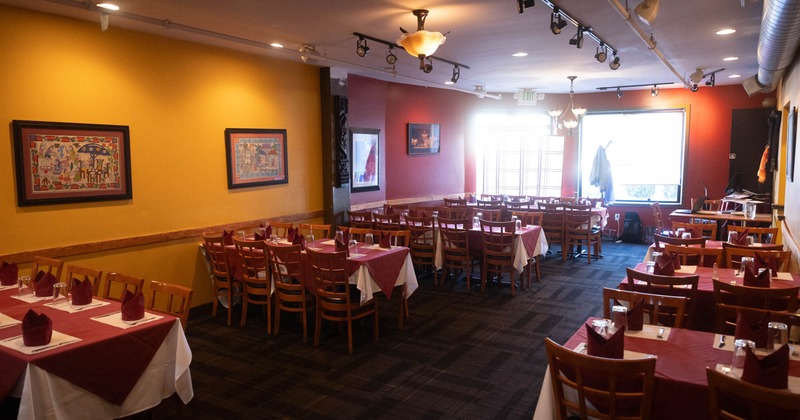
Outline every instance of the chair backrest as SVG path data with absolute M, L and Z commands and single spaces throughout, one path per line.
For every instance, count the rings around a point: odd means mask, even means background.
M 458 252 L 469 253 L 469 234 L 468 230 L 471 225 L 469 219 L 448 219 L 439 217 L 438 222 L 443 251 L 448 252 Z
M 548 211 L 563 211 L 565 207 L 565 204 L 561 203 L 546 203 L 542 202 L 538 204 L 538 208 L 544 210 L 545 212 Z
M 714 240 L 717 238 L 717 226 L 716 222 L 710 223 L 689 223 L 674 221 L 672 221 L 672 227 L 674 231 L 681 229 L 683 229 L 689 232 L 699 232 L 701 237 L 708 238 Z
M 265 286 L 269 287 L 270 283 L 270 277 L 267 272 L 269 270 L 268 266 L 267 245 L 266 241 L 242 240 L 238 238 L 234 238 L 234 244 L 239 255 L 241 263 L 242 275 L 242 281 L 250 285 Z
M 411 237 L 410 230 L 406 229 L 402 230 L 398 230 L 394 229 L 390 230 L 383 230 L 373 229 L 372 232 L 374 236 L 375 243 L 378 243 L 383 233 L 387 233 L 391 236 L 390 240 L 392 246 L 404 246 L 409 247 L 411 242 Z
M 748 232 L 748 235 L 753 236 L 756 243 L 769 244 L 775 244 L 777 239 L 778 227 L 751 227 L 728 225 L 727 228 L 729 232 L 732 231 L 740 233 L 746 231 Z
M 504 203 L 506 207 L 510 210 L 528 210 L 532 208 L 533 204 L 530 200 L 520 200 L 518 201 L 505 201 Z
M 224 239 L 222 234 L 203 234 L 204 243 L 204 247 L 210 263 L 213 275 L 221 280 L 228 282 L 234 270 L 233 267 L 229 267 L 228 260 L 226 255 Z
M 655 249 L 659 251 L 664 251 L 664 244 L 670 244 L 678 246 L 690 246 L 705 247 L 706 238 L 688 238 L 686 239 L 654 234 L 654 241 Z
M 723 257 L 723 248 L 707 248 L 687 246 L 675 245 L 667 243 L 664 248 L 664 252 L 668 254 L 676 254 L 680 256 L 680 263 L 683 265 L 692 265 L 706 267 L 711 267 L 716 263 L 718 267 L 724 267 L 725 263 Z
M 501 203 L 503 199 L 503 195 L 497 194 L 481 194 L 480 196 L 480 200 L 485 201 L 496 201 L 494 202 L 501 201 Z
M 352 227 L 346 230 L 350 233 L 350 238 L 358 241 L 359 242 L 365 242 L 365 236 L 368 234 L 372 234 L 374 230 L 367 228 L 362 228 Z M 376 244 L 380 238 L 379 236 L 373 238 Z
M 723 244 L 725 264 L 727 268 L 733 268 L 738 269 L 740 266 L 742 257 L 754 257 L 756 251 L 763 253 L 767 251 L 783 251 L 783 245 L 771 245 L 753 246 L 737 245 L 724 242 Z M 788 266 L 788 258 L 784 258 L 787 264 Z M 785 263 L 781 260 L 781 267 Z M 777 254 L 778 256 L 783 257 L 783 254 Z
M 631 291 L 617 289 L 603 288 L 603 306 L 604 318 L 611 319 L 611 307 L 621 302 L 628 302 L 631 306 L 643 300 L 643 309 L 649 316 L 645 319 L 649 320 L 649 324 L 656 325 L 662 322 L 671 320 L 671 326 L 677 328 L 683 327 L 683 321 L 686 314 L 687 298 L 678 296 L 670 296 Z
M 500 199 L 496 200 L 477 200 L 476 202 L 478 207 L 499 207 L 502 205 L 502 201 L 503 200 Z
M 650 204 L 651 210 L 653 216 L 654 222 L 656 228 L 656 232 L 663 232 L 664 228 L 662 215 L 660 206 L 660 202 L 654 202 Z
M 565 234 L 565 211 L 556 209 L 545 209 L 543 213 L 541 226 L 549 242 L 556 240 L 560 240 Z
M 556 202 L 563 204 L 578 204 L 578 199 L 575 197 L 558 197 Z
M 567 235 L 587 235 L 591 233 L 592 227 L 592 213 L 589 211 L 567 209 L 564 213 L 565 217 L 564 221 L 565 227 L 565 231 Z
M 349 311 L 351 302 L 347 257 L 345 251 L 335 252 L 321 252 L 308 249 L 306 250 L 312 269 L 312 274 L 314 278 L 315 288 L 319 302 L 328 305 L 340 306 L 342 311 Z
M 501 209 L 477 208 L 475 210 L 475 215 L 479 212 L 481 213 L 480 219 L 489 221 L 498 222 L 502 220 L 502 216 L 503 212 Z
M 592 207 L 591 205 L 587 204 L 565 204 L 564 206 L 565 210 L 570 211 L 580 211 L 587 212 L 591 211 Z
M 168 283 L 151 281 L 150 285 L 151 297 L 147 305 L 148 310 L 175 316 L 179 318 L 184 331 L 187 326 L 193 291 L 191 288 Z
M 302 259 L 302 250 L 300 245 L 292 245 L 290 246 L 266 243 L 271 272 L 276 291 L 280 293 L 295 293 L 304 294 L 304 290 L 302 278 L 303 274 Z
M 722 334 L 735 334 L 738 316 L 740 312 L 749 320 L 762 320 L 769 313 L 769 322 L 780 322 L 786 324 L 791 338 L 800 330 L 800 313 L 784 311 L 779 311 L 747 307 L 723 303 L 719 303 L 714 306 L 716 306 L 717 319 L 716 321 L 715 332 Z
M 293 227 L 293 223 L 289 222 L 271 221 L 269 224 L 272 230 L 273 235 L 274 233 L 279 238 L 286 238 L 288 235 L 288 229 Z
M 440 215 L 441 213 L 440 208 L 435 206 L 428 206 L 417 205 L 413 206 L 410 206 L 409 215 L 417 217 L 432 217 L 434 211 L 438 211 Z
M 699 280 L 699 275 L 681 276 L 664 276 L 639 272 L 630 268 L 626 268 L 627 276 L 627 289 L 633 291 L 673 296 L 679 296 L 688 298 L 686 313 L 683 324 L 690 328 L 693 327 L 690 322 L 694 313 L 693 308 L 696 301 L 697 291 Z
M 800 394 L 773 389 L 756 385 L 717 371 L 712 367 L 706 367 L 710 416 L 711 420 L 724 419 L 740 419 L 761 420 L 782 418 L 787 419 L 800 419 Z
M 348 211 L 349 226 L 354 227 L 371 229 L 373 220 L 373 213 L 368 211 L 360 212 Z
M 756 287 L 751 287 L 717 280 L 713 280 L 714 298 L 716 304 L 725 304 L 769 310 L 787 311 L 794 312 L 797 308 L 797 299 L 800 292 L 800 287 L 778 288 Z
M 129 290 L 135 294 L 143 291 L 144 279 L 138 277 L 112 272 L 107 274 L 104 288 L 101 297 L 108 300 L 121 301 L 125 294 L 125 290 Z M 112 289 L 119 289 L 119 292 L 112 291 Z
M 375 214 L 373 216 L 373 229 L 382 230 L 401 230 L 400 219 L 400 213 L 394 213 L 389 215 Z
M 448 219 L 464 219 L 468 218 L 469 207 L 464 206 L 460 206 L 456 207 L 443 207 L 438 210 L 438 217 L 442 217 Z
M 650 419 L 652 411 L 656 358 L 647 358 L 627 360 L 623 359 L 610 359 L 580 354 L 557 344 L 548 338 L 544 338 L 553 389 L 560 419 L 567 419 L 570 415 L 569 411 L 577 412 L 580 418 L 635 418 Z M 571 392 L 565 392 L 565 388 L 569 388 Z M 591 406 L 586 401 L 591 401 Z
M 722 199 L 712 200 L 706 198 L 703 203 L 702 210 L 715 211 L 720 211 L 722 204 Z M 693 209 L 698 198 L 691 198 L 690 205 Z
M 513 250 L 515 226 L 515 222 L 495 222 L 484 220 L 480 220 L 483 243 L 484 256 L 488 259 L 494 259 L 491 257 L 504 257 L 510 260 L 509 264 L 513 263 Z
M 383 215 L 396 214 L 400 214 L 404 212 L 409 210 L 409 204 L 391 204 L 383 203 Z
M 53 275 L 60 283 L 64 261 L 56 259 L 40 256 L 35 256 L 33 260 L 31 272 L 31 278 L 34 279 L 40 270 Z
M 331 225 L 329 224 L 317 224 L 303 223 L 298 226 L 298 228 L 302 234 L 307 236 L 311 232 L 317 240 L 322 239 L 326 239 L 330 237 Z
M 523 225 L 541 225 L 544 212 L 538 211 L 520 211 L 516 210 L 511 213 L 512 216 L 517 216 L 518 219 L 521 220 Z
M 103 271 L 72 265 L 68 265 L 67 268 L 65 281 L 68 289 L 72 288 L 73 280 L 88 281 L 92 283 L 93 296 L 98 296 L 99 291 L 102 280 Z
M 423 263 L 432 263 L 434 258 L 436 237 L 434 229 L 434 217 L 422 217 L 406 216 L 406 225 L 410 233 L 410 244 L 412 261 L 418 264 Z
M 444 198 L 444 206 L 447 207 L 466 207 L 467 205 L 467 200 L 465 199 L 457 198 L 459 199 L 454 199 Z

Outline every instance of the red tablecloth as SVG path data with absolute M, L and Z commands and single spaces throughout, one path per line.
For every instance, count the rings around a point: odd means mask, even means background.
M 535 256 L 535 251 L 541 230 L 541 226 L 535 225 L 529 225 L 516 232 L 515 233 L 519 236 L 528 256 L 531 257 Z M 469 229 L 470 254 L 476 258 L 482 258 L 483 254 L 483 236 L 481 231 L 476 229 Z
M 711 333 L 673 328 L 666 340 L 656 340 L 625 336 L 625 349 L 633 351 L 657 356 L 655 379 L 653 414 L 655 419 L 707 419 L 709 415 L 708 410 L 706 367 L 718 364 L 730 364 L 733 352 L 716 348 L 713 344 L 715 335 Z M 586 330 L 582 325 L 578 330 L 566 343 L 565 347 L 573 349 L 582 342 L 586 342 Z M 790 361 L 790 376 L 800 376 L 800 361 Z
M 29 309 L 46 314 L 52 321 L 54 330 L 80 338 L 81 341 L 33 355 L 28 355 L 0 346 L 0 401 L 6 397 L 23 374 L 28 363 L 32 363 L 114 404 L 121 405 L 142 374 L 175 322 L 175 318 L 170 316 L 126 329 L 121 329 L 88 319 L 98 315 L 119 311 L 119 303 L 113 302 L 109 305 L 84 310 L 72 314 L 46 306 L 47 301 L 28 303 L 10 297 L 17 293 L 15 289 L 0 291 L 0 312 L 20 321 Z M 0 340 L 21 335 L 21 325 L 0 329 Z

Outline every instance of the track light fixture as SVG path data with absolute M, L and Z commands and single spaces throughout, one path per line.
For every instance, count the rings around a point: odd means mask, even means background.
M 651 89 L 651 96 L 655 97 L 659 95 L 659 90 L 658 85 L 654 84 L 652 88 Z
M 617 91 L 616 95 L 618 99 L 621 99 L 623 97 L 624 93 L 622 92 L 620 87 L 617 87 Z
M 390 47 L 387 53 L 386 60 L 386 62 L 390 65 L 395 65 L 397 58 L 395 54 L 394 56 L 393 50 L 394 49 Z
M 577 32 L 575 36 L 569 40 L 569 44 L 571 45 L 575 45 L 578 49 L 581 49 L 583 45 L 583 33 L 586 28 L 583 28 L 585 27 L 579 25 L 577 28 Z
M 357 42 L 357 48 L 356 52 L 359 57 L 365 57 L 369 51 L 369 47 L 367 45 L 366 39 L 362 37 L 360 37 Z
M 559 35 L 562 29 L 568 25 L 567 21 L 562 18 L 560 9 L 558 7 L 554 7 L 551 17 L 550 29 L 554 35 Z
M 706 86 L 710 86 L 711 87 L 715 86 L 715 73 L 712 73 L 709 78 L 710 79 L 706 81 Z
M 601 45 L 597 47 L 596 52 L 595 58 L 598 62 L 602 63 L 606 61 L 607 57 L 607 48 L 604 43 L 601 43 Z
M 675 83 L 673 82 L 660 82 L 658 83 L 652 83 L 640 84 L 628 85 L 612 86 L 598 87 L 597 90 L 606 91 L 604 90 L 615 89 L 616 91 L 616 95 L 618 99 L 623 97 L 624 93 L 621 89 L 624 88 L 639 88 L 651 86 L 650 93 L 653 97 L 658 96 L 659 92 L 659 85 L 670 85 Z
M 615 70 L 619 69 L 620 65 L 620 60 L 616 53 L 617 52 L 615 52 L 612 60 L 610 61 L 609 66 L 611 70 Z
M 699 85 L 703 79 L 708 78 L 704 85 L 711 87 L 715 86 L 715 74 L 726 69 L 722 68 L 706 73 L 702 68 L 697 68 L 695 72 L 692 73 L 687 81 L 689 85 L 692 92 L 697 92 L 699 89 Z
M 460 77 L 460 68 L 457 64 L 453 67 L 452 78 L 450 79 L 452 83 L 457 83 Z

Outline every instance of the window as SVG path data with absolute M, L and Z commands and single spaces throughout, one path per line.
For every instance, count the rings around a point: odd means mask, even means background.
M 480 140 L 478 157 L 476 163 L 478 176 L 477 191 L 484 194 L 543 196 L 561 196 L 561 191 L 564 144 L 563 137 L 549 135 L 549 117 L 545 114 L 526 113 L 514 115 L 484 114 L 476 117 L 475 132 Z
M 590 184 L 590 175 L 596 155 L 601 147 L 605 149 L 606 156 L 609 162 L 613 188 L 613 200 L 606 194 L 606 201 L 627 202 L 643 202 L 656 201 L 668 203 L 680 203 L 684 170 L 686 134 L 685 109 L 666 109 L 668 110 L 591 113 L 583 117 L 581 124 L 580 165 L 581 174 L 580 183 L 581 196 L 599 197 L 601 192 L 598 187 Z

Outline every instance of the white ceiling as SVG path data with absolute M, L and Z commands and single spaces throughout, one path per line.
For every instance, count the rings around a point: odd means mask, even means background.
M 645 33 L 653 35 L 659 51 L 680 75 L 680 79 L 662 63 L 624 20 L 613 4 L 617 0 L 555 0 L 556 4 L 619 51 L 621 66 L 616 72 L 594 58 L 597 43 L 587 37 L 581 50 L 567 43 L 577 30 L 570 24 L 556 37 L 549 29 L 551 9 L 541 2 L 519 14 L 516 0 L 226 0 L 110 0 L 121 8 L 111 13 L 109 31 L 124 28 L 285 59 L 299 61 L 298 47 L 303 43 L 314 45 L 321 56 L 308 63 L 330 68 L 337 77 L 353 74 L 396 82 L 473 91 L 476 85 L 485 86 L 486 91 L 508 93 L 524 88 L 546 93 L 563 93 L 569 90 L 568 75 L 576 75 L 575 92 L 594 92 L 597 87 L 674 82 L 672 87 L 685 88 L 681 82 L 699 67 L 707 72 L 723 68 L 716 76 L 716 85 L 737 84 L 757 73 L 756 53 L 763 2 L 750 0 L 662 0 L 656 21 L 650 26 L 633 17 Z M 394 43 L 400 36 L 399 26 L 413 33 L 417 21 L 410 10 L 422 7 L 430 11 L 424 29 L 450 34 L 435 55 L 471 67 L 461 70 L 459 82 L 450 88 L 443 84 L 452 77 L 453 65 L 435 60 L 433 73 L 426 74 L 419 70 L 419 60 L 402 51 L 397 52 L 396 77 L 385 60 L 386 46 L 368 41 L 369 53 L 364 59 L 356 55 L 356 31 Z M 102 36 L 99 13 L 85 2 L 70 0 L 0 0 L 1 3 L 98 22 L 98 36 Z M 738 32 L 727 36 L 714 35 L 723 27 L 734 27 Z M 208 36 L 204 30 L 235 37 L 235 41 Z M 268 46 L 272 41 L 285 45 L 283 52 Z M 511 55 L 518 51 L 528 52 L 528 57 L 516 58 Z M 196 33 L 182 29 L 183 25 L 203 30 Z M 722 62 L 727 56 L 738 56 L 738 61 Z M 641 0 L 630 0 L 630 13 Z M 741 74 L 741 79 L 729 79 L 730 74 Z

